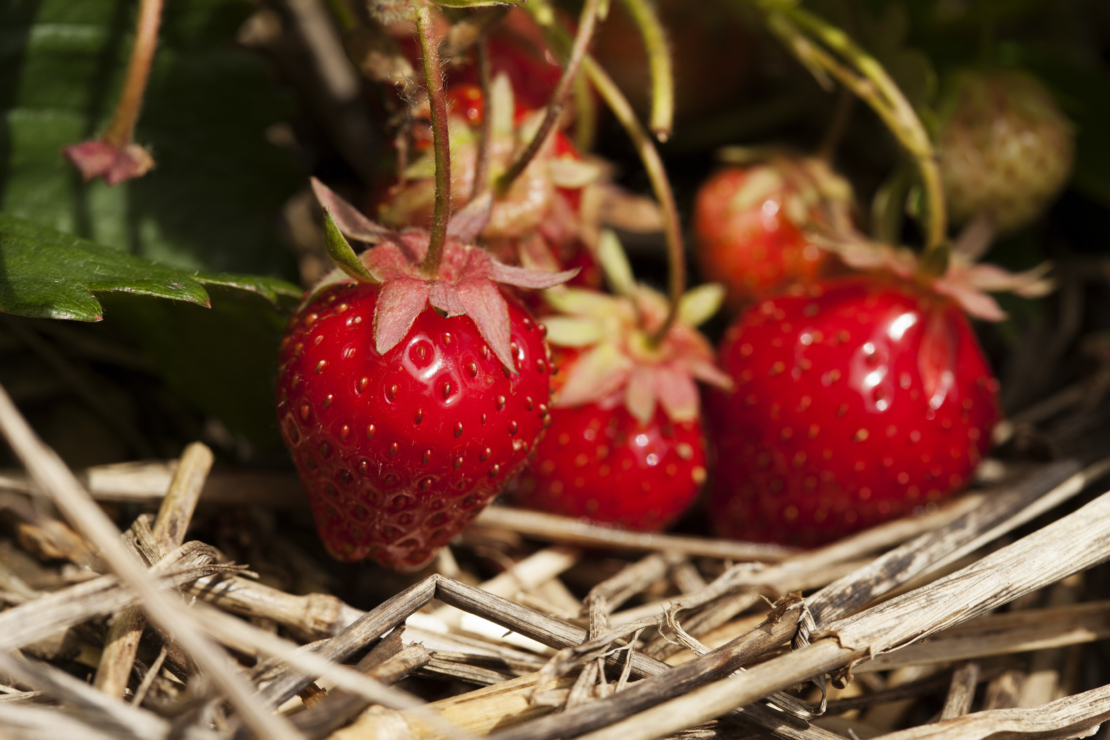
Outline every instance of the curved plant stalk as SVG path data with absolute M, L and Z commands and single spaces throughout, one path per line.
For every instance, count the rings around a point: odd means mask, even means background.
M 583 63 L 583 69 L 614 115 L 625 129 L 642 161 L 661 209 L 668 257 L 668 313 L 663 323 L 651 337 L 651 342 L 656 345 L 663 339 L 676 319 L 679 305 L 686 286 L 685 248 L 676 204 L 663 162 L 648 132 L 637 118 L 630 104 L 610 77 L 592 57 L 587 56 Z
M 579 152 L 587 152 L 592 151 L 597 131 L 597 107 L 590 83 L 585 77 L 580 75 L 576 79 L 574 88 L 575 114 L 573 142 Z
M 110 122 L 99 138 L 64 147 L 63 153 L 87 181 L 101 176 L 110 186 L 142 176 L 154 167 L 154 160 L 146 149 L 133 142 L 134 131 L 141 109 L 157 44 L 163 8 L 163 0 L 141 0 L 134 41 L 122 90 Z
M 568 57 L 565 68 L 549 103 L 544 117 L 536 133 L 530 143 L 512 164 L 497 180 L 496 189 L 499 193 L 506 193 L 514 181 L 535 157 L 543 146 L 555 126 L 568 98 L 596 26 L 598 10 L 601 0 L 586 0 L 580 18 L 578 31 Z
M 669 269 L 668 296 L 669 309 L 664 322 L 649 340 L 657 345 L 667 333 L 675 321 L 686 283 L 686 270 L 683 238 L 676 204 L 663 162 L 650 135 L 638 119 L 630 104 L 613 81 L 592 56 L 586 55 L 581 63 L 583 71 L 629 136 L 644 166 L 662 214 Z M 569 44 L 567 32 L 559 25 L 546 0 L 533 0 L 527 7 L 539 25 L 546 31 L 553 46 L 564 51 Z
M 935 149 L 920 119 L 901 91 L 878 61 L 855 43 L 847 34 L 819 17 L 803 9 L 774 0 L 756 0 L 756 4 L 764 11 L 769 28 L 807 68 L 820 70 L 838 81 L 871 107 L 913 159 L 921 179 L 926 205 L 926 244 L 920 263 L 925 274 L 937 275 L 944 272 L 948 262 L 947 217 L 943 189 Z
M 106 143 L 121 148 L 131 143 L 135 126 L 137 122 L 149 76 L 157 41 L 163 6 L 163 0 L 143 0 L 140 6 L 134 46 L 127 70 L 124 87 L 110 123 L 101 138 Z
M 475 199 L 487 190 L 488 184 L 489 158 L 492 123 L 492 117 L 487 109 L 480 122 L 478 147 L 471 200 Z M 490 100 L 491 86 L 491 69 L 488 52 L 488 44 L 483 37 L 475 43 L 475 55 L 478 72 L 478 78 L 483 104 L 487 105 Z
M 660 142 L 666 142 L 672 135 L 675 103 L 674 76 L 671 56 L 667 43 L 666 32 L 656 13 L 653 4 L 647 0 L 621 0 L 640 31 L 649 63 L 652 91 L 652 106 L 649 119 L 649 129 Z
M 435 200 L 428 253 L 420 269 L 430 277 L 437 275 L 444 245 L 451 208 L 450 148 L 445 94 L 443 88 L 443 80 L 434 28 L 433 9 L 426 5 L 421 5 L 415 14 L 415 18 L 422 55 L 425 79 L 428 94 L 433 138 L 435 169 Z

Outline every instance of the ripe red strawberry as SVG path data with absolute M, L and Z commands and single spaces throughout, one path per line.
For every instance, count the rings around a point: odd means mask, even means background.
M 999 232 L 1017 230 L 1037 218 L 1065 184 L 1070 174 L 1074 154 L 1073 127 L 1057 106 L 1050 92 L 1035 78 L 1023 72 L 995 70 L 986 72 L 965 72 L 958 75 L 939 111 L 942 122 L 939 144 L 940 164 L 951 218 L 956 224 L 969 222 L 980 214 L 990 213 Z
M 516 502 L 528 507 L 572 517 L 582 517 L 631 529 L 649 531 L 661 530 L 680 516 L 693 501 L 706 478 L 705 438 L 699 418 L 674 422 L 660 406 L 645 424 L 636 419 L 618 398 L 610 397 L 605 401 L 553 409 L 547 435 L 538 443 L 536 457 L 511 489 Z M 573 370 L 573 361 L 567 362 L 563 353 L 555 354 L 560 373 Z
M 549 431 L 537 445 L 534 459 L 511 489 L 516 502 L 524 506 L 638 530 L 660 530 L 678 518 L 693 502 L 707 476 L 704 434 L 699 417 L 695 378 L 728 386 L 728 380 L 713 366 L 711 346 L 692 326 L 714 313 L 723 295 L 719 288 L 704 286 L 687 294 L 679 318 L 656 348 L 649 345 L 651 331 L 662 325 L 667 303 L 661 295 L 639 285 L 620 298 L 589 291 L 568 289 L 550 297 L 558 309 L 574 315 L 546 317 L 552 343 L 572 345 L 555 351 L 559 369 Z
M 278 414 L 282 432 L 310 497 L 319 532 L 328 549 L 343 561 L 371 558 L 388 567 L 410 569 L 424 564 L 486 505 L 524 464 L 543 428 L 550 391 L 549 358 L 541 328 L 515 300 L 506 301 L 493 281 L 544 288 L 569 277 L 505 267 L 468 243 L 488 215 L 488 200 L 459 212 L 453 219 L 438 276 L 429 280 L 418 269 L 429 246 L 426 231 L 389 232 L 364 218 L 316 182 L 318 196 L 346 234 L 380 244 L 362 255 L 361 262 L 379 284 L 334 277 L 310 294 L 291 321 L 281 351 L 278 386 Z
M 813 243 L 811 229 L 851 232 L 852 191 L 849 184 L 830 170 L 823 160 L 776 153 L 765 161 L 745 166 L 728 166 L 711 177 L 697 192 L 693 223 L 698 264 L 707 279 L 723 283 L 728 291 L 727 302 L 735 310 L 766 293 L 795 280 L 810 280 L 829 273 L 832 257 Z
M 1001 318 L 996 304 L 975 286 L 1014 289 L 1032 296 L 1044 288 L 1034 275 L 1011 276 L 988 265 L 969 267 L 955 256 L 949 274 L 930 285 L 912 277 L 908 269 L 824 281 L 768 298 L 744 312 L 728 330 L 720 348 L 719 361 L 737 387 L 732 395 L 711 390 L 707 402 L 709 424 L 717 445 L 718 460 L 710 507 L 715 528 L 724 537 L 806 546 L 820 545 L 950 496 L 966 486 L 979 460 L 988 450 L 992 428 L 1000 418 L 996 381 L 963 311 L 969 307 L 990 318 Z M 899 258 L 888 261 L 888 267 L 913 267 Z

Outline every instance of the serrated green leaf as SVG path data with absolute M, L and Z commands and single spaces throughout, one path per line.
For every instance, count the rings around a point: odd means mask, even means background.
M 187 3 L 167 3 L 149 84 L 135 138 L 155 156 L 156 169 L 139 180 L 111 188 L 100 180 L 84 184 L 61 155 L 61 148 L 101 134 L 113 111 L 128 60 L 138 2 L 131 0 L 45 0 L 0 3 L 0 211 L 155 261 L 186 269 L 295 275 L 294 259 L 275 238 L 271 224 L 284 201 L 297 189 L 301 176 L 289 153 L 267 141 L 267 129 L 285 118 L 285 107 L 264 64 L 233 41 L 251 6 L 236 0 L 197 0 Z
M 255 292 L 276 303 L 279 296 L 300 296 L 299 287 L 274 278 L 188 272 L 162 265 L 75 237 L 47 229 L 22 219 L 0 215 L 0 311 L 30 317 L 98 321 L 104 312 L 93 292 L 125 292 L 182 301 L 207 306 L 210 300 L 205 285 L 215 285 Z

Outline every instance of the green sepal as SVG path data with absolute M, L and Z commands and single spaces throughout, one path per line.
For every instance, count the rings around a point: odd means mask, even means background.
M 377 283 L 378 282 L 358 257 L 335 223 L 329 211 L 324 209 L 324 220 L 325 248 L 332 261 L 345 273 L 354 279 L 363 282 Z
M 603 230 L 600 235 L 598 243 L 598 258 L 606 278 L 616 294 L 627 297 L 632 297 L 636 291 L 636 284 L 631 265 L 615 233 L 610 230 Z
M 726 291 L 722 285 L 717 283 L 710 283 L 696 286 L 685 293 L 681 298 L 678 309 L 678 317 L 680 321 L 690 326 L 699 326 L 717 313 L 723 303 Z
M 545 318 L 543 323 L 547 329 L 547 339 L 550 344 L 567 347 L 582 347 L 596 344 L 604 338 L 604 331 L 602 325 L 596 320 L 589 318 L 579 318 L 564 316 L 550 316 Z

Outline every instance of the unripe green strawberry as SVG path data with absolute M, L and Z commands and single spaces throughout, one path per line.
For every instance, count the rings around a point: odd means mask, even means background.
M 940 164 L 951 220 L 956 224 L 967 223 L 981 214 L 989 214 L 999 232 L 1015 231 L 1028 224 L 1039 216 L 1068 180 L 1074 157 L 1073 127 L 1057 106 L 1051 94 L 1038 80 L 1026 73 L 1012 70 L 998 70 L 985 72 L 964 72 L 958 76 L 940 110 L 942 124 L 939 137 Z

